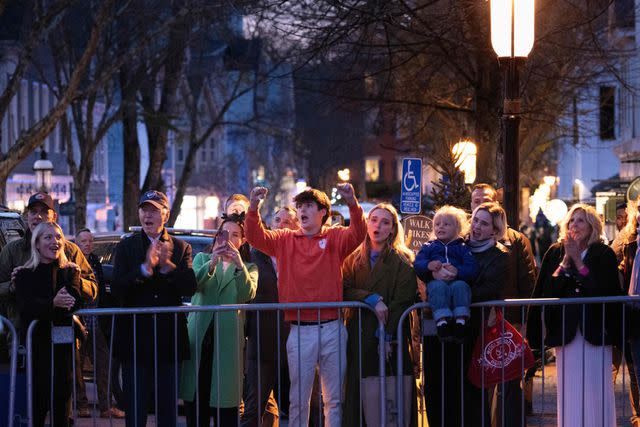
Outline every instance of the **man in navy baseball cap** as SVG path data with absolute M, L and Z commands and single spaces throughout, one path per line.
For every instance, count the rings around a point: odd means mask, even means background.
M 164 209 L 170 210 L 169 201 L 166 195 L 159 191 L 154 190 L 150 190 L 143 193 L 139 201 L 139 208 L 143 207 L 143 204 L 147 203 L 151 204 L 161 210 Z
M 191 254 L 192 250 L 189 244 L 169 234 L 164 226 L 169 219 L 170 207 L 167 196 L 160 191 L 150 190 L 143 193 L 139 200 L 138 213 L 142 230 L 121 240 L 116 247 L 111 291 L 122 307 L 174 307 L 182 305 L 182 298 L 192 296 L 198 286 L 192 266 Z M 135 321 L 129 316 L 120 316 L 115 319 L 117 333 L 114 338 L 113 350 L 115 357 L 122 361 L 122 375 L 125 404 L 126 426 L 146 425 L 149 400 L 147 396 L 155 391 L 157 418 L 162 421 L 159 425 L 176 425 L 177 377 L 176 367 L 184 360 L 189 359 L 189 339 L 185 313 L 172 314 L 156 314 L 154 318 L 141 316 Z M 134 356 L 134 342 L 137 350 Z

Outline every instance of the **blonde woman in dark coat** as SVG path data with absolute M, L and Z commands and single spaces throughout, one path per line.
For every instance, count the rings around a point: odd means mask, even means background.
M 378 361 L 378 342 L 377 331 L 379 318 L 384 324 L 387 344 L 385 358 L 391 362 L 392 372 L 387 369 L 387 375 L 394 375 L 396 363 L 391 344 L 399 342 L 396 335 L 399 318 L 402 314 L 415 300 L 417 285 L 415 273 L 412 267 L 413 253 L 405 246 L 402 229 L 396 210 L 391 205 L 382 203 L 375 206 L 369 213 L 367 219 L 367 236 L 359 248 L 345 260 L 343 268 L 344 284 L 344 300 L 361 301 L 374 308 L 375 314 L 369 310 L 362 310 L 360 317 L 357 310 L 351 310 L 348 316 L 347 375 L 345 400 L 343 416 L 343 426 L 354 426 L 365 425 L 360 409 L 360 377 L 379 376 Z M 404 375 L 411 375 L 413 371 L 409 353 L 410 336 L 409 323 L 407 319 L 401 343 L 407 349 L 404 353 Z M 411 418 L 415 420 L 415 413 Z

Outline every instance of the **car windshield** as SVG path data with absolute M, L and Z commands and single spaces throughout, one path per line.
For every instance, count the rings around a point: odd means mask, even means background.
M 189 243 L 191 244 L 192 248 L 192 257 L 194 257 L 199 253 L 204 252 L 207 247 L 210 243 L 206 241 L 197 240 L 199 241 L 190 241 Z

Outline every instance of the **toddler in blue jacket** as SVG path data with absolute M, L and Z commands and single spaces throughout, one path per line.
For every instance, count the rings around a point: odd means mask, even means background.
M 465 337 L 467 321 L 470 315 L 471 291 L 469 283 L 477 273 L 477 264 L 471 252 L 462 237 L 468 228 L 468 220 L 465 212 L 460 209 L 450 206 L 443 206 L 434 214 L 432 240 L 423 245 L 414 262 L 414 268 L 418 276 L 427 283 L 428 300 L 431 306 L 439 338 L 443 341 L 454 341 L 461 342 Z

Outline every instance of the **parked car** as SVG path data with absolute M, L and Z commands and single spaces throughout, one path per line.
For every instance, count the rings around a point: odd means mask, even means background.
M 27 226 L 19 212 L 0 207 L 0 250 L 11 241 L 19 239 L 26 234 Z

